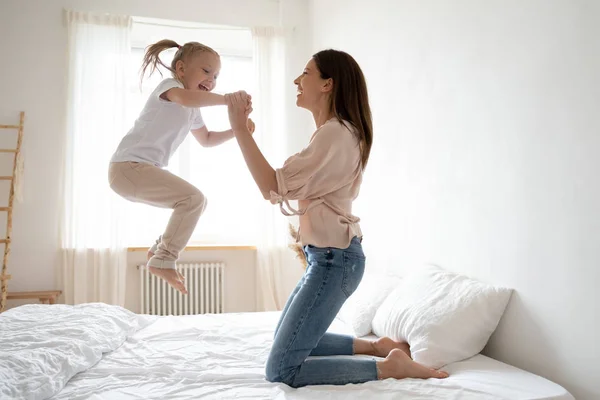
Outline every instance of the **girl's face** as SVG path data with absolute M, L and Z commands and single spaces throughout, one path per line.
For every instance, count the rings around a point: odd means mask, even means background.
M 182 60 L 178 61 L 176 67 L 176 73 L 179 79 L 184 85 L 185 89 L 193 90 L 212 91 L 216 86 L 218 76 L 221 68 L 220 57 L 212 52 L 207 51 L 203 51 L 193 55 L 185 62 Z

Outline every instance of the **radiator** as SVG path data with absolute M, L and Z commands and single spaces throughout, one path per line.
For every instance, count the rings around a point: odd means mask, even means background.
M 139 265 L 141 295 L 141 313 L 153 315 L 189 315 L 209 313 L 224 313 L 224 263 L 189 263 L 177 265 L 177 269 L 185 278 L 188 294 L 184 295 L 171 287 L 163 280 L 149 273 L 145 265 Z

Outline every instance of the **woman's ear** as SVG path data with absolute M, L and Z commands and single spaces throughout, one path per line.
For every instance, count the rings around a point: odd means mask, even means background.
M 322 87 L 321 91 L 325 93 L 330 92 L 332 91 L 333 87 L 333 82 L 332 78 L 328 78 L 324 83 L 322 86 Z

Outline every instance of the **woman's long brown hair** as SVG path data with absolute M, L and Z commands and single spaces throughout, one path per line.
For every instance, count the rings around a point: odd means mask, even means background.
M 333 114 L 341 123 L 343 119 L 349 122 L 356 130 L 355 134 L 360 145 L 362 168 L 366 167 L 370 153 L 373 139 L 372 116 L 369 104 L 366 81 L 363 72 L 353 57 L 342 51 L 329 49 L 315 53 L 313 57 L 323 79 L 333 79 L 333 86 L 331 100 L 331 106 Z

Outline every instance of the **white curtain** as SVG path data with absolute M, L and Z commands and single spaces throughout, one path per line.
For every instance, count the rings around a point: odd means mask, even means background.
M 126 260 L 127 253 L 122 227 L 124 202 L 115 195 L 108 186 L 108 165 L 110 157 L 119 141 L 126 132 L 127 70 L 131 48 L 130 35 L 132 17 L 64 11 L 68 35 L 68 105 L 64 173 L 64 203 L 61 227 L 62 245 L 62 276 L 65 300 L 69 304 L 96 302 L 124 305 Z
M 285 34 L 283 29 L 271 27 L 258 27 L 252 29 L 254 48 L 253 58 L 255 65 L 257 92 L 253 97 L 253 107 L 255 111 L 252 115 L 257 127 L 255 137 L 262 152 L 274 168 L 280 167 L 286 157 L 286 141 L 285 90 Z M 288 295 L 284 281 L 288 275 L 286 268 L 300 268 L 288 246 L 287 219 L 280 213 L 279 208 L 265 201 L 261 209 L 261 217 L 257 229 L 257 304 L 260 311 L 280 310 L 284 305 Z

